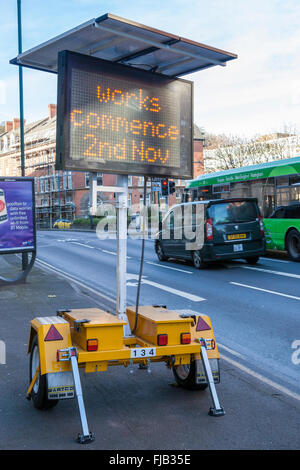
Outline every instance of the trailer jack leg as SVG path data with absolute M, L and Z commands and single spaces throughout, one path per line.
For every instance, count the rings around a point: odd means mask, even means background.
M 69 353 L 71 362 L 74 381 L 76 395 L 77 397 L 78 405 L 80 416 L 82 428 L 82 433 L 78 433 L 77 441 L 82 444 L 86 443 L 93 442 L 95 438 L 94 434 L 89 431 L 84 404 L 81 384 L 78 365 L 77 358 L 76 348 L 70 348 Z
M 27 400 L 30 400 L 31 398 L 31 392 L 33 388 L 35 383 L 40 370 L 40 367 L 38 366 L 34 375 L 27 391 L 26 396 Z
M 206 343 L 204 339 L 201 339 L 200 342 L 201 352 L 205 373 L 207 378 L 210 391 L 213 403 L 214 406 L 210 408 L 209 413 L 209 415 L 214 416 L 221 416 L 225 415 L 225 412 L 223 407 L 221 407 L 218 398 L 213 377 L 206 349 Z

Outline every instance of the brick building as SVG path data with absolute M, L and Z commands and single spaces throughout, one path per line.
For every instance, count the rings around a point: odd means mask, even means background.
M 55 170 L 56 128 L 56 104 L 48 104 L 48 116 L 44 118 L 29 124 L 24 123 L 25 169 L 25 175 L 35 177 L 36 207 L 36 219 L 39 227 L 51 227 L 56 219 L 61 218 L 71 219 L 89 216 L 89 173 L 84 172 L 62 171 Z M 10 121 L 6 121 L 3 130 L 0 134 L 0 176 L 14 177 L 21 175 L 20 138 L 20 121 L 17 117 Z M 143 177 L 129 176 L 129 206 L 137 206 L 143 197 Z M 196 137 L 194 141 L 194 178 L 203 172 L 203 136 Z M 181 180 L 175 180 L 176 186 L 176 192 L 169 197 L 168 205 L 170 206 L 183 200 L 185 181 Z M 106 186 L 113 186 L 117 183 L 115 175 L 97 173 L 97 183 Z M 113 193 L 98 193 L 98 201 L 115 203 L 115 198 Z M 152 192 L 149 180 L 147 200 L 148 204 L 158 201 L 157 193 Z M 160 198 L 160 203 L 166 208 L 164 198 Z

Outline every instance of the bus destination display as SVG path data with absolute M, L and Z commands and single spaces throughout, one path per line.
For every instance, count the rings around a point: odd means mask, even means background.
M 59 55 L 58 82 L 58 108 L 56 169 L 109 172 L 123 174 L 134 174 L 154 176 L 186 178 L 192 178 L 192 104 L 193 86 L 192 82 L 180 79 L 175 79 L 127 66 L 63 50 Z

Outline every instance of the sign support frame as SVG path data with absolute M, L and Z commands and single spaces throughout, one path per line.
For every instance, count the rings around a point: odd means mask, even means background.
M 124 320 L 127 323 L 124 327 L 124 337 L 132 336 L 126 313 L 127 303 L 127 220 L 128 198 L 128 175 L 117 175 L 117 183 L 116 187 L 104 186 L 97 186 L 97 178 L 95 173 L 90 173 L 90 191 L 89 195 L 90 205 L 90 215 L 96 215 L 97 211 L 97 192 L 112 192 L 116 193 L 117 230 L 117 242 L 116 277 L 116 313 L 120 319 Z
M 117 175 L 117 186 L 123 189 L 122 192 L 117 192 L 117 261 L 116 292 L 116 312 L 119 318 L 123 320 L 127 323 L 124 327 L 124 336 L 131 336 L 131 332 L 126 314 L 127 300 L 127 219 L 128 197 L 128 175 Z

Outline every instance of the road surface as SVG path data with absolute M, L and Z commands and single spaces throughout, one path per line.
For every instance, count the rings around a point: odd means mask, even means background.
M 263 257 L 256 266 L 250 266 L 242 260 L 219 264 L 215 264 L 204 270 L 196 270 L 191 263 L 174 261 L 159 262 L 154 251 L 154 241 L 148 240 L 145 244 L 145 253 L 140 305 L 165 304 L 170 309 L 192 309 L 210 316 L 222 356 L 228 362 L 252 373 L 270 383 L 278 385 L 278 390 L 283 390 L 300 398 L 300 365 L 295 364 L 292 359 L 295 355 L 295 341 L 300 340 L 300 264 L 286 260 Z M 99 301 L 113 310 L 115 301 L 116 269 L 116 240 L 111 239 L 101 240 L 93 232 L 41 231 L 38 235 L 38 251 L 37 258 L 45 269 L 50 267 L 76 281 L 79 287 L 85 286 L 99 294 Z M 141 249 L 141 241 L 129 239 L 127 250 L 127 305 L 135 305 Z

